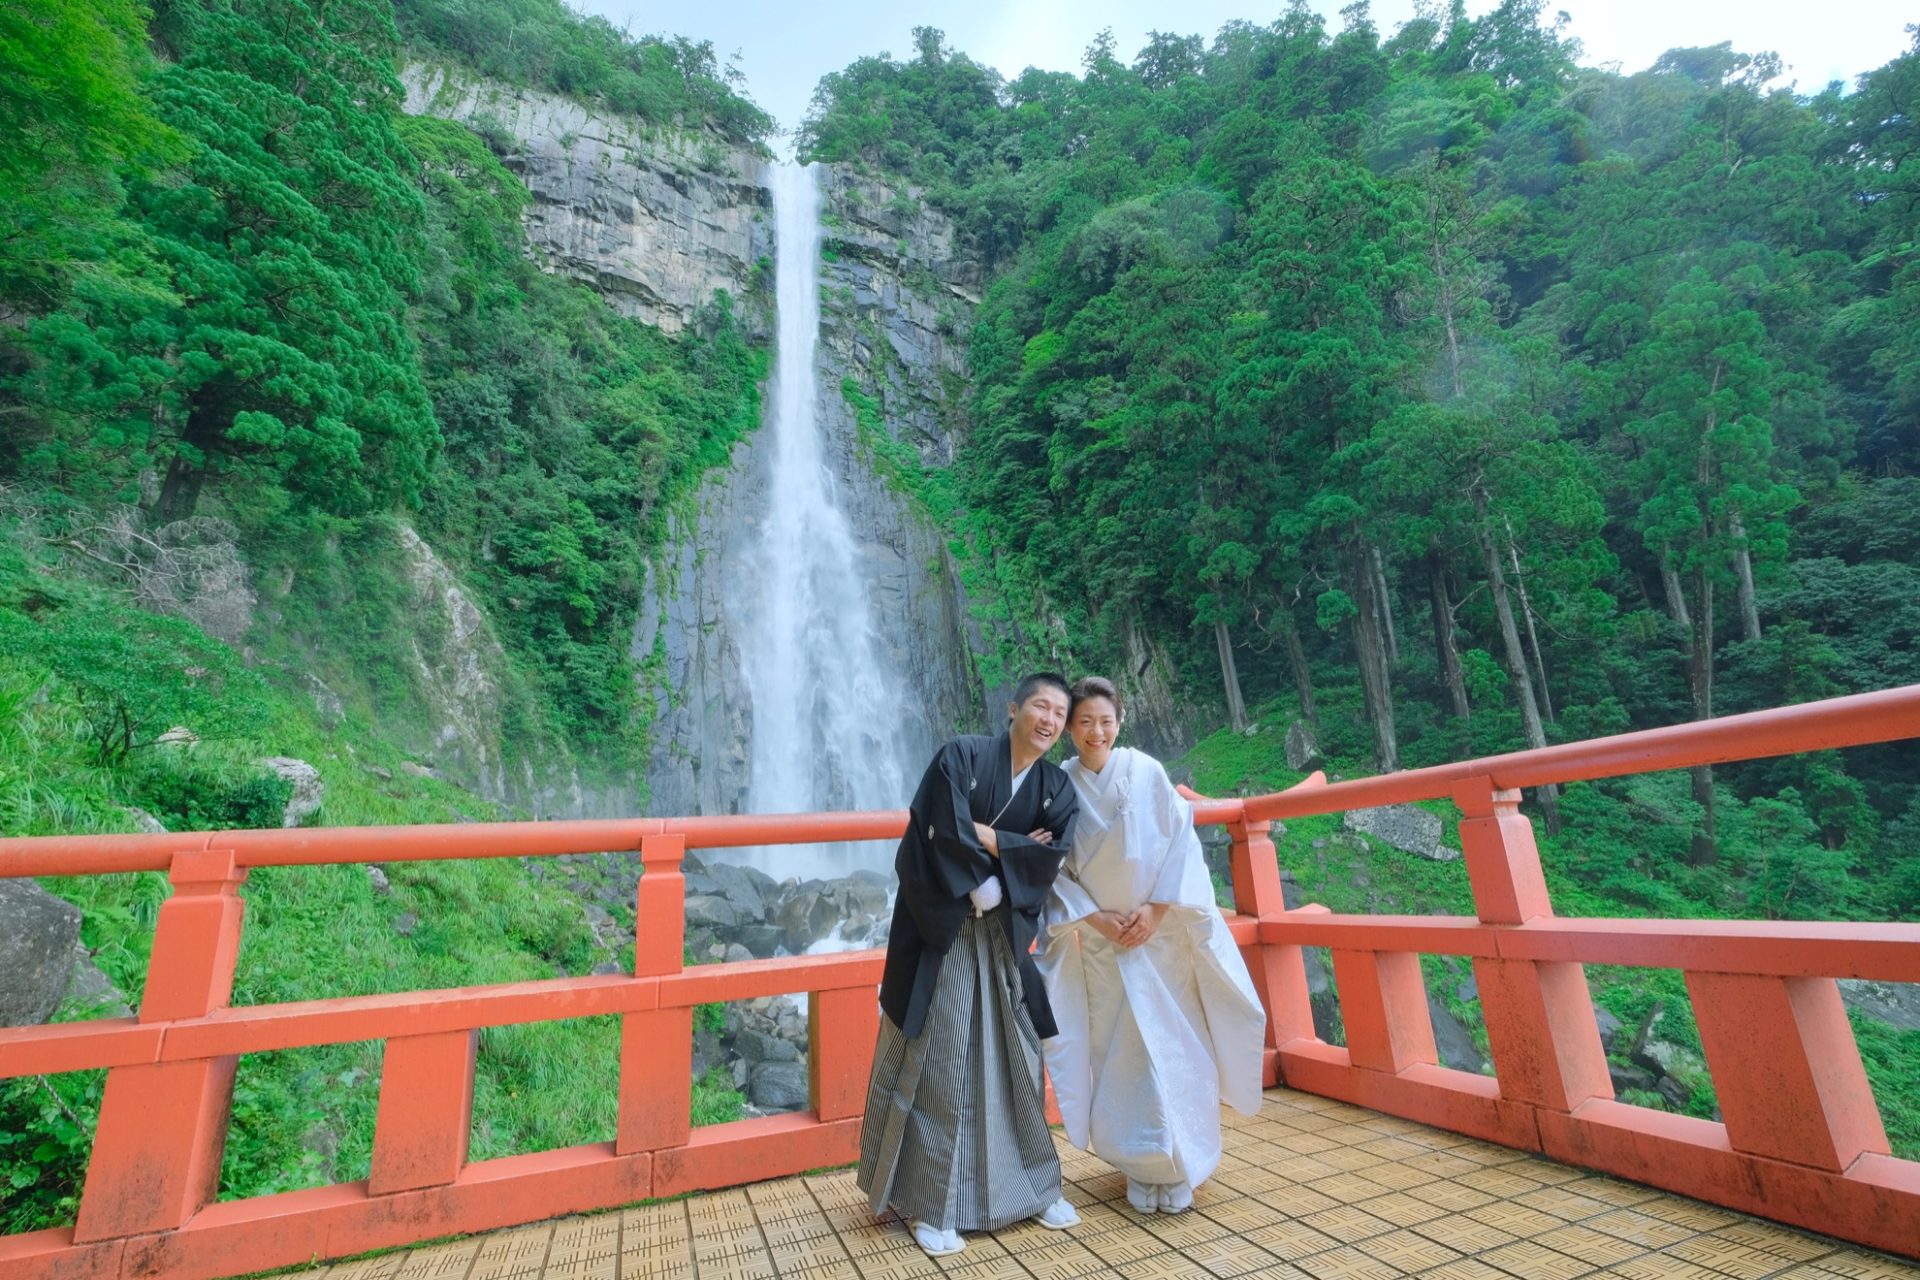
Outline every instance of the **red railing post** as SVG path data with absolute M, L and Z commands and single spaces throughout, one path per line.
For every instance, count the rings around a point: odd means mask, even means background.
M 619 1108 L 615 1148 L 620 1155 L 685 1145 L 691 1135 L 692 1007 L 655 1009 L 623 1016 Z M 645 834 L 641 846 L 643 869 L 637 892 L 635 960 L 636 977 L 678 975 L 684 966 L 685 888 L 681 866 L 685 848 L 684 835 Z
M 1418 954 L 1407 952 L 1381 952 L 1334 949 L 1331 954 L 1335 983 L 1352 1067 L 1394 1075 L 1415 1064 L 1437 1064 L 1435 1038 Z
M 876 989 L 861 987 L 809 992 L 808 999 L 808 1060 L 810 1095 L 815 1115 L 824 1122 L 862 1115 L 878 1030 L 879 1008 Z
M 1842 1173 L 1863 1153 L 1888 1154 L 1889 1143 L 1836 981 L 1830 978 L 1790 978 L 1763 975 L 1687 972 L 1686 980 L 1729 1141 L 1733 1150 Z
M 1582 964 L 1574 962 L 1539 962 L 1481 957 L 1474 960 L 1477 985 L 1502 1098 L 1567 1113 L 1592 1098 L 1612 1099 L 1613 1091 Z M 1520 792 L 1494 789 L 1488 778 L 1476 777 L 1455 784 L 1454 799 L 1461 812 L 1460 835 L 1478 918 L 1487 924 L 1514 925 L 1553 914 L 1532 824 L 1519 810 Z
M 453 1183 L 466 1161 L 470 1141 L 478 1032 L 472 1029 L 393 1038 L 386 1041 L 368 1192 L 379 1195 Z
M 1303 949 L 1298 946 L 1260 943 L 1257 939 L 1241 948 L 1257 993 L 1268 1013 L 1262 1083 L 1271 1087 L 1279 1082 L 1279 1049 L 1293 1040 L 1315 1038 Z M 1231 839 L 1230 869 L 1236 913 L 1261 920 L 1278 918 L 1286 913 L 1282 885 L 1269 821 L 1227 823 Z
M 81 1243 L 182 1227 L 214 1197 L 218 1182 L 237 1058 L 231 1055 L 208 1059 L 123 1066 L 109 1071 L 73 1238 Z M 201 1017 L 229 1004 L 245 906 L 238 892 L 247 875 L 230 850 L 181 851 L 171 859 L 172 896 L 160 907 L 139 1018 L 144 1023 Z

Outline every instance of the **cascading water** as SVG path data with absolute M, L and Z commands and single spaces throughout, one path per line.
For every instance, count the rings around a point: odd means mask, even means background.
M 781 164 L 770 170 L 776 229 L 778 334 L 766 448 L 769 467 L 767 506 L 748 550 L 747 594 L 733 603 L 742 611 L 741 660 L 752 708 L 750 809 L 762 813 L 903 807 L 910 797 L 899 681 L 881 660 L 855 538 L 837 498 L 818 411 L 816 367 L 820 326 L 820 197 L 815 166 Z M 750 860 L 778 878 L 845 875 L 857 869 L 889 870 L 889 852 L 874 846 L 816 848 L 782 847 L 756 852 Z

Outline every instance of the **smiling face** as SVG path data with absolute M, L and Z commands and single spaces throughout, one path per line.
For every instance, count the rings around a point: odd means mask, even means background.
M 1010 734 L 1016 756 L 1026 756 L 1029 760 L 1045 755 L 1058 740 L 1065 722 L 1068 708 L 1068 698 L 1065 691 L 1053 685 L 1039 685 L 1024 702 L 1010 705 Z
M 1120 724 L 1118 710 L 1110 699 L 1101 696 L 1081 697 L 1073 708 L 1068 730 L 1082 765 L 1096 772 L 1103 768 L 1115 744 Z

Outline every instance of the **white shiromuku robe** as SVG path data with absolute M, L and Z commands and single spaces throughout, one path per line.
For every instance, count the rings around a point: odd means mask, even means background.
M 1044 1042 L 1046 1061 L 1067 1136 L 1079 1148 L 1091 1150 L 1138 1183 L 1199 1185 L 1216 1171 L 1221 1155 L 1220 1100 L 1251 1116 L 1261 1108 L 1265 1017 L 1243 960 L 1219 912 L 1189 806 L 1157 760 L 1139 751 L 1117 747 L 1099 775 L 1072 761 L 1065 767 L 1080 801 L 1069 857 L 1055 882 L 1043 919 L 1039 964 L 1060 1033 Z M 1085 919 L 1099 909 L 1127 913 L 1150 901 L 1171 906 L 1153 937 L 1139 948 L 1122 948 L 1099 934 Z

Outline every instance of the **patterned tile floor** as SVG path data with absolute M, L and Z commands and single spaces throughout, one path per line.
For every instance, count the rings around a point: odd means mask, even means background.
M 1741 1215 L 1311 1095 L 1273 1089 L 1256 1119 L 1231 1113 L 1223 1167 L 1182 1216 L 1138 1215 L 1125 1202 L 1123 1177 L 1058 1138 L 1068 1187 L 1083 1224 L 1064 1234 L 1029 1223 L 969 1239 L 964 1253 L 933 1261 L 915 1248 L 900 1222 L 874 1223 L 849 1171 L 780 1180 L 683 1200 L 550 1222 L 299 1273 L 300 1280 L 884 1280 L 947 1276 L 959 1280 L 1067 1280 L 1086 1276 L 1140 1280 L 1273 1277 L 1277 1280 L 1381 1280 L 1414 1275 L 1442 1280 L 1562 1280 L 1606 1276 L 1645 1280 L 1870 1280 L 1920 1277 L 1920 1268 Z

